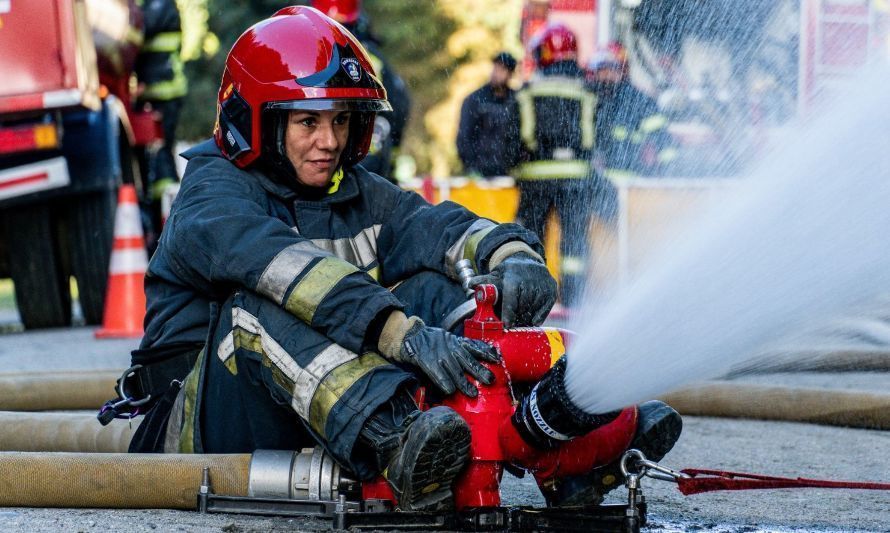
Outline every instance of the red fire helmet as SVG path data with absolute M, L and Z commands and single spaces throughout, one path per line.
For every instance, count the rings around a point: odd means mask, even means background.
M 567 60 L 573 60 L 577 58 L 577 41 L 574 33 L 562 24 L 550 24 L 534 37 L 530 45 L 537 67 L 545 67 L 558 61 Z
M 349 141 L 341 156 L 341 166 L 348 167 L 363 159 L 370 146 L 375 112 L 391 110 L 385 90 L 375 74 L 367 53 L 358 41 L 342 26 L 314 8 L 303 6 L 291 6 L 278 11 L 273 16 L 254 25 L 240 36 L 228 54 L 218 96 L 217 122 L 214 131 L 216 143 L 227 157 L 241 168 L 248 166 L 263 152 L 264 136 L 273 137 L 276 132 L 269 132 L 264 120 L 270 112 L 300 109 L 323 110 L 347 110 L 355 112 L 350 125 Z
M 312 0 L 312 6 L 342 24 L 351 24 L 358 20 L 361 9 L 361 0 Z

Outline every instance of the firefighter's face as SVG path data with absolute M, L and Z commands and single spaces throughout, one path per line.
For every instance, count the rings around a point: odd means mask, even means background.
M 349 111 L 322 111 L 296 110 L 290 112 L 285 135 L 285 145 L 288 158 L 296 171 L 297 179 L 301 184 L 314 187 L 322 187 L 328 185 L 338 165 L 339 159 L 348 139 L 350 115 Z

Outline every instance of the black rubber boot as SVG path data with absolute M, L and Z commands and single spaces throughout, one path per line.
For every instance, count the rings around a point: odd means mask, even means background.
M 470 429 L 464 419 L 452 409 L 440 406 L 424 412 L 417 410 L 416 406 L 406 412 L 404 402 L 396 402 L 394 407 L 377 412 L 367 421 L 360 434 L 359 439 L 374 450 L 378 466 L 393 490 L 402 510 L 440 511 L 453 508 L 452 484 L 455 478 L 466 465 L 469 457 Z
M 625 479 L 620 470 L 620 458 L 610 464 L 597 468 L 587 474 L 549 480 L 540 487 L 548 505 L 552 507 L 599 505 L 607 493 L 624 484 Z M 660 401 L 654 400 L 639 405 L 638 427 L 629 447 L 640 450 L 649 460 L 657 461 L 663 458 L 674 446 L 682 431 L 682 418 L 674 409 Z

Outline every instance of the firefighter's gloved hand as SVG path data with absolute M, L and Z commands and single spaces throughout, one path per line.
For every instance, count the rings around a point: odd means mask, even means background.
M 407 317 L 399 311 L 394 311 L 385 325 L 379 343 L 380 353 L 391 360 L 410 364 L 418 367 L 444 394 L 451 394 L 458 390 L 467 396 L 474 397 L 478 395 L 478 390 L 467 378 L 465 373 L 486 384 L 491 384 L 494 374 L 477 360 L 496 363 L 501 359 L 494 348 L 483 342 L 454 335 L 440 328 L 426 326 L 418 317 Z
M 476 276 L 471 279 L 470 285 L 474 287 L 481 284 L 492 284 L 496 286 L 500 297 L 501 307 L 501 318 L 507 328 L 519 326 L 538 326 L 544 322 L 557 298 L 557 284 L 540 258 L 524 252 L 520 252 L 509 256 L 492 268 L 489 274 Z

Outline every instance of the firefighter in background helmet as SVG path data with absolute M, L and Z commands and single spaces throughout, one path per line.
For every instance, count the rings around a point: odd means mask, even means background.
M 386 91 L 392 110 L 378 113 L 375 120 L 371 144 L 369 151 L 362 164 L 367 170 L 388 178 L 391 177 L 392 164 L 399 149 L 410 114 L 410 95 L 406 85 L 382 54 L 379 42 L 370 29 L 370 23 L 366 14 L 362 9 L 361 0 L 312 0 L 312 6 L 343 25 L 355 36 L 364 47 L 374 68 Z
M 576 64 L 577 44 L 574 34 L 563 25 L 551 25 L 544 29 L 529 45 L 537 66 L 535 74 L 517 94 L 519 117 L 512 122 L 518 125 L 523 152 L 522 160 L 515 172 L 520 193 L 517 221 L 538 235 L 543 236 L 547 219 L 552 209 L 556 211 L 561 225 L 560 295 L 563 305 L 573 307 L 583 291 L 588 253 L 587 237 L 591 205 L 591 158 L 595 140 L 597 96 L 585 80 L 584 71 Z
M 136 61 L 135 72 L 139 85 L 137 104 L 149 105 L 161 115 L 164 140 L 163 144 L 151 158 L 144 186 L 143 197 L 149 207 L 148 211 L 152 226 L 147 229 L 147 242 L 149 249 L 153 252 L 161 225 L 160 204 L 164 189 L 171 184 L 179 182 L 174 156 L 176 132 L 183 101 L 188 89 L 181 56 L 182 36 L 180 14 L 175 0 L 137 0 L 137 4 L 142 8 L 144 21 L 144 41 Z
M 619 43 L 613 43 L 600 52 L 588 63 L 588 79 L 595 87 L 600 97 L 600 104 L 597 123 L 597 158 L 607 177 L 613 178 L 661 175 L 676 157 L 677 153 L 667 129 L 669 119 L 661 113 L 655 100 L 633 86 L 629 79 L 626 52 Z
M 346 29 L 310 6 L 287 7 L 250 28 L 237 40 L 227 58 L 220 88 L 214 137 L 183 154 L 189 160 L 180 191 L 145 277 L 147 304 L 145 336 L 131 358 L 138 367 L 126 387 L 135 398 L 150 395 L 154 403 L 130 445 L 133 452 L 250 453 L 257 449 L 298 449 L 320 443 L 341 465 L 362 480 L 383 473 L 404 509 L 441 509 L 451 505 L 451 482 L 468 459 L 470 432 L 465 420 L 446 406 L 420 413 L 410 394 L 419 382 L 442 394 L 478 394 L 468 376 L 488 384 L 493 375 L 478 362 L 498 360 L 491 346 L 436 327 L 466 297 L 457 280 L 456 261 L 469 257 L 485 280 L 495 284 L 502 296 L 503 318 L 513 326 L 541 324 L 556 298 L 556 284 L 543 265 L 541 244 L 534 235 L 515 223 L 498 225 L 448 201 L 433 207 L 413 192 L 404 191 L 360 165 L 370 145 L 376 113 L 390 110 L 386 95 L 363 48 Z

